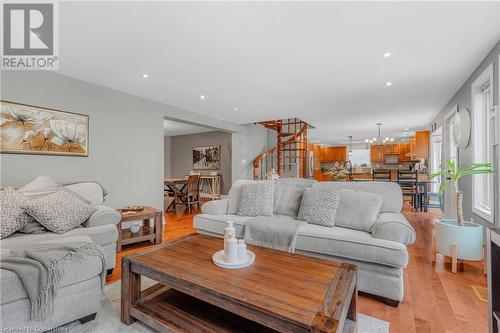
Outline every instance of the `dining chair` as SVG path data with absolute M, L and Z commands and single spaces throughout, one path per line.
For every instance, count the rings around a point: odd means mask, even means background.
M 352 181 L 353 178 L 352 173 L 352 164 L 350 160 L 348 160 L 344 162 L 344 167 L 343 165 L 344 169 L 345 169 L 349 172 L 348 175 L 349 181 Z
M 372 177 L 373 181 L 391 181 L 391 177 L 392 173 L 390 169 L 373 169 L 372 172 Z
M 199 204 L 200 198 L 200 174 L 196 175 L 189 175 L 187 179 L 187 183 L 183 191 L 179 191 L 176 195 L 175 199 L 176 203 L 175 205 L 185 205 L 189 213 L 193 212 L 192 211 L 192 206 L 196 204 L 199 209 L 201 204 Z
M 421 208 L 422 202 L 422 198 L 418 186 L 417 182 L 418 178 L 418 173 L 416 171 L 397 170 L 397 181 L 402 189 L 403 197 L 410 197 L 410 204 L 416 209 Z M 401 182 L 402 179 L 405 182 Z

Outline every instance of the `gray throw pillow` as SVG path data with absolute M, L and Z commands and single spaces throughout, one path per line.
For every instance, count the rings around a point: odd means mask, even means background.
M 379 194 L 347 189 L 342 189 L 340 193 L 341 196 L 336 219 L 335 225 L 347 228 L 359 230 L 367 232 L 371 232 L 373 225 L 378 217 L 383 203 L 383 196 Z
M 327 190 L 320 190 L 308 188 L 303 193 L 299 211 L 297 219 L 305 221 L 312 224 L 320 225 L 329 227 L 333 227 L 335 224 L 337 209 L 340 199 L 340 192 L 335 190 L 331 191 Z
M 299 210 L 301 200 L 304 190 L 311 187 L 316 182 L 313 180 L 298 178 L 282 178 L 276 181 L 274 197 L 274 214 L 281 215 L 286 215 L 296 217 Z
M 274 187 L 274 183 L 264 181 L 242 185 L 241 190 L 240 207 L 239 205 L 238 215 L 243 216 L 273 216 Z
M 26 196 L 12 188 L 7 188 L 4 190 L 0 191 L 0 239 L 7 237 L 19 230 L 27 224 L 33 221 L 33 218 L 24 212 L 21 207 L 29 200 Z
M 67 191 L 61 191 L 50 195 L 42 197 L 36 200 L 31 200 L 22 205 L 22 209 L 37 220 L 41 224 L 49 230 L 55 233 L 62 234 L 80 225 L 90 217 L 94 213 L 95 209 L 78 197 Z

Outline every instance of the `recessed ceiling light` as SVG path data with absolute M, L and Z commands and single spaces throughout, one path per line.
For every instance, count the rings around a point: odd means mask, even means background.
M 234 111 L 238 111 L 238 110 L 237 106 L 235 109 L 234 107 Z
M 386 82 L 385 86 L 387 86 L 388 87 L 393 85 L 394 84 L 390 81 Z
M 403 130 L 407 131 L 409 130 L 409 129 L 408 127 Z
M 146 79 L 149 78 L 149 74 L 145 73 L 144 74 L 143 72 L 142 77 Z
M 205 99 L 205 95 L 201 94 L 200 97 L 200 99 L 204 100 Z
M 391 53 L 389 52 L 385 52 L 385 54 L 384 52 L 382 56 L 385 58 L 387 58 L 391 56 Z

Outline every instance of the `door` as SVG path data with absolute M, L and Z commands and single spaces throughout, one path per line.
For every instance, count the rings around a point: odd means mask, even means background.
M 445 130 L 443 134 L 445 147 L 444 154 L 444 158 L 442 162 L 442 167 L 447 168 L 446 160 L 454 161 L 458 168 L 458 147 L 455 145 L 453 137 L 453 127 L 456 113 L 458 109 L 458 105 L 451 109 L 446 118 Z M 444 213 L 445 217 L 450 218 L 456 218 L 456 194 L 455 190 L 452 186 L 448 186 L 444 194 Z
M 442 164 L 442 156 L 443 158 L 442 149 L 442 127 L 437 128 L 432 134 L 430 138 L 430 173 L 432 174 L 438 172 Z M 441 178 L 439 177 L 434 179 L 437 183 L 431 184 L 431 192 L 438 192 L 441 184 Z

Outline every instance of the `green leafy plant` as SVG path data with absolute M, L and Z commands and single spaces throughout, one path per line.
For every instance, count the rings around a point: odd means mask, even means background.
M 446 163 L 447 167 L 442 169 L 431 175 L 431 179 L 438 177 L 443 177 L 444 181 L 441 183 L 439 191 L 443 193 L 449 185 L 453 185 L 456 193 L 457 223 L 460 227 L 464 225 L 463 210 L 463 193 L 459 189 L 458 184 L 460 179 L 465 176 L 483 174 L 489 174 L 494 173 L 493 167 L 491 163 L 474 163 L 469 167 L 461 169 L 457 168 L 455 161 L 447 160 Z

